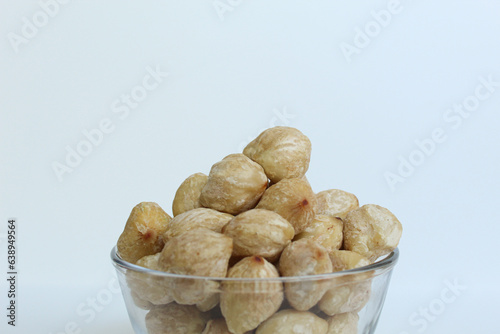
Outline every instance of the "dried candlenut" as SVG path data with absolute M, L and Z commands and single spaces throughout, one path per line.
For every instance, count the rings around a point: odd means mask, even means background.
M 279 270 L 282 276 L 300 276 L 324 274 L 332 272 L 332 265 L 328 253 L 325 248 L 313 241 L 308 239 L 303 239 L 292 243 L 284 250 L 279 262 Z M 309 281 L 305 280 L 301 282 L 289 282 L 285 283 L 285 294 L 289 303 L 296 309 L 302 311 L 308 310 L 312 307 L 322 298 L 329 286 L 327 280 L 319 281 Z
M 347 215 L 344 222 L 344 249 L 353 251 L 367 257 L 370 261 L 374 261 L 379 257 L 390 253 L 397 247 L 402 233 L 402 226 L 398 219 L 387 209 L 377 205 L 369 204 L 350 212 Z
M 179 185 L 172 203 L 173 219 L 155 202 L 143 202 L 134 207 L 117 242 L 117 253 L 112 255 L 123 289 L 132 321 L 141 333 L 156 334 L 353 334 L 372 331 L 380 313 L 391 271 L 397 260 L 397 251 L 378 263 L 373 263 L 397 248 L 402 232 L 401 222 L 388 210 L 375 204 L 361 205 L 354 194 L 338 189 L 330 189 L 315 193 L 308 179 L 313 183 L 333 179 L 344 183 L 343 177 L 334 171 L 320 179 L 307 175 L 311 158 L 311 142 L 302 132 L 294 128 L 281 126 L 265 130 L 245 147 L 242 153 L 230 154 L 212 165 L 209 172 L 192 174 Z M 333 157 L 339 156 L 332 152 L 327 152 Z
M 203 187 L 207 184 L 208 176 L 202 173 L 197 173 L 188 177 L 179 187 L 175 195 L 172 206 L 172 209 L 174 217 L 178 215 L 187 211 L 201 207 L 199 200 Z
M 317 203 L 315 194 L 312 190 L 310 185 L 306 180 L 296 178 L 292 179 L 284 179 L 268 188 L 265 192 L 256 208 L 271 210 L 279 214 L 293 225 L 296 234 L 303 232 L 314 220 L 316 213 L 316 207 Z
M 349 312 L 358 312 L 366 305 L 369 300 L 371 292 L 371 281 L 363 281 L 358 283 L 353 283 L 342 285 L 338 285 L 328 290 L 318 304 L 320 309 L 326 314 L 331 316 Z
M 176 216 L 169 222 L 167 229 L 163 236 L 164 240 L 166 241 L 183 233 L 198 228 L 206 228 L 215 232 L 221 232 L 222 229 L 234 216 L 211 209 L 205 208 L 198 208 L 183 213 Z
M 365 257 L 357 253 L 351 251 L 341 250 L 336 250 L 334 251 L 330 251 L 329 254 L 332 264 L 333 272 L 348 270 L 365 266 L 369 265 L 371 262 Z
M 205 228 L 191 230 L 170 239 L 165 245 L 159 258 L 159 268 L 164 271 L 176 274 L 196 276 L 215 277 L 220 278 L 226 276 L 228 265 L 232 252 L 232 239 L 219 233 L 214 232 Z M 213 297 L 218 288 L 218 283 L 209 280 L 203 281 L 187 278 L 177 278 L 173 280 L 171 292 L 175 301 L 180 304 L 195 304 L 204 302 L 208 299 Z
M 209 174 L 207 183 L 201 191 L 200 202 L 202 206 L 210 208 L 235 215 L 250 209 L 254 208 L 268 186 L 268 180 L 263 168 L 242 154 L 232 154 L 212 166 Z
M 130 271 L 127 276 L 127 281 L 130 288 L 134 293 L 138 300 L 148 302 L 155 305 L 162 305 L 167 304 L 173 301 L 173 299 L 170 294 L 170 289 L 171 279 L 160 275 L 153 275 L 146 273 Z M 143 267 L 153 270 L 160 270 L 158 262 L 161 253 L 156 253 L 158 254 L 146 256 L 138 260 L 136 264 Z
M 328 325 L 327 321 L 310 312 L 291 310 L 282 310 L 274 315 L 257 328 L 256 334 L 327 334 L 328 329 Z
M 146 326 L 149 334 L 200 334 L 205 327 L 207 320 L 203 314 L 194 306 L 180 305 L 173 303 L 168 305 L 154 308 L 146 315 Z
M 264 131 L 254 140 L 247 145 L 243 152 L 246 156 L 260 164 L 264 169 L 268 177 L 274 184 L 284 179 L 291 178 L 300 178 L 304 176 L 309 167 L 311 152 L 311 142 L 305 135 L 295 128 L 287 127 L 275 127 Z
M 358 327 L 359 317 L 357 313 L 342 313 L 344 314 L 339 314 L 332 317 L 328 321 L 328 330 L 327 334 L 358 334 Z
M 241 334 L 254 329 L 260 324 L 274 314 L 279 308 L 283 300 L 283 291 L 282 284 L 279 280 L 275 281 L 267 281 L 259 282 L 255 280 L 247 281 L 231 281 L 223 282 L 220 305 L 222 313 L 225 319 L 230 332 L 234 334 Z M 278 278 L 279 274 L 275 267 L 263 258 L 258 256 L 254 256 L 245 258 L 232 267 L 228 272 L 227 278 L 246 278 L 250 279 L 267 278 Z
M 294 228 L 288 221 L 275 212 L 261 209 L 253 209 L 240 214 L 232 219 L 223 229 L 223 233 L 233 239 L 233 256 L 240 257 L 245 257 L 255 255 L 263 257 L 272 262 L 276 261 L 283 250 L 291 241 L 294 236 Z
M 359 201 L 355 195 L 342 190 L 334 189 L 319 192 L 316 197 L 318 203 L 317 212 L 318 214 L 322 214 L 329 215 L 333 217 L 345 218 L 347 213 L 359 207 Z
M 306 239 L 310 239 L 315 241 L 324 247 L 329 252 L 340 249 L 343 241 L 343 221 L 339 218 L 326 215 L 321 215 L 317 214 L 312 223 L 307 226 L 304 231 L 296 235 L 294 240 Z
M 227 327 L 227 325 L 224 319 L 223 318 L 219 318 L 219 319 L 210 320 L 207 324 L 204 330 L 201 334 L 232 334 Z
M 328 315 L 332 315 L 350 312 L 356 312 L 363 308 L 369 300 L 371 293 L 371 281 L 368 274 L 359 274 L 354 277 L 347 277 L 333 283 L 331 288 L 326 292 L 319 304 L 320 309 Z M 371 263 L 366 257 L 351 251 L 339 250 L 328 253 L 332 264 L 333 271 L 335 272 L 353 269 L 365 266 Z
M 124 229 L 118 240 L 117 245 L 118 252 L 122 259 L 129 262 L 134 263 L 141 258 L 148 255 L 153 255 L 161 251 L 164 245 L 163 235 L 171 218 L 158 204 L 151 202 L 142 202 L 134 207 L 128 219 Z

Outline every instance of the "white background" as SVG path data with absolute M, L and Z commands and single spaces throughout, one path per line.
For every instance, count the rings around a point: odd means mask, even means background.
M 498 239 L 500 229 L 495 211 L 499 198 L 500 88 L 498 84 L 463 121 L 443 118 L 454 104 L 478 101 L 474 96 L 482 77 L 500 82 L 499 1 L 402 1 L 380 32 L 373 30 L 368 42 L 347 58 L 340 49 L 355 44 L 358 28 L 378 29 L 371 12 L 388 9 L 388 1 L 231 1 L 233 9 L 219 16 L 211 0 L 187 1 L 69 1 L 44 23 L 39 1 L 0 0 L 0 197 L 1 269 L 6 272 L 6 228 L 8 217 L 18 218 L 18 255 L 19 269 L 18 326 L 14 329 L 5 324 L 6 280 L 0 280 L 1 333 L 71 333 L 65 327 L 77 326 L 76 333 L 132 333 L 121 295 L 115 294 L 91 312 L 90 300 L 110 295 L 108 285 L 115 281 L 108 253 L 115 243 L 133 206 L 142 201 L 156 201 L 169 213 L 176 188 L 190 173 L 208 172 L 212 164 L 237 150 L 271 124 L 295 126 L 309 136 L 314 146 L 308 177 L 315 191 L 337 188 L 355 193 L 362 203 L 376 203 L 391 209 L 404 225 L 401 253 L 377 332 L 382 334 L 455 333 L 498 333 Z M 96 129 L 105 118 L 112 122 L 112 129 L 77 166 L 57 179 L 53 163 L 66 164 L 67 147 L 74 149 L 86 138 L 81 131 Z M 141 85 L 149 67 L 170 73 L 129 115 L 112 111 L 111 104 Z M 397 174 L 401 158 L 419 163 L 391 189 L 385 178 L 387 172 Z M 446 138 L 422 159 L 415 141 L 427 140 L 437 128 Z M 14 34 L 23 39 L 24 16 L 31 23 L 34 15 L 43 26 L 17 46 L 11 42 Z M 465 286 L 449 304 L 439 301 L 448 281 Z M 430 318 L 421 316 L 430 307 Z

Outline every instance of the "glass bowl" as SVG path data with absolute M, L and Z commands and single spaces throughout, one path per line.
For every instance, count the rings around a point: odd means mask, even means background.
M 221 324 L 224 328 L 226 321 L 220 320 L 227 316 L 232 328 L 248 328 L 242 333 L 273 334 L 339 334 L 374 333 L 385 299 L 393 269 L 398 260 L 399 254 L 398 249 L 373 264 L 361 268 L 328 274 L 297 277 L 281 277 L 277 279 L 244 279 L 185 276 L 147 269 L 124 261 L 113 247 L 111 257 L 116 271 L 132 326 L 136 334 L 152 334 L 231 333 L 226 330 L 217 329 Z M 318 302 L 308 310 L 295 311 L 286 298 L 291 295 L 304 297 L 310 303 Z M 260 328 L 255 326 L 270 317 Z M 191 306 L 180 305 L 180 301 Z

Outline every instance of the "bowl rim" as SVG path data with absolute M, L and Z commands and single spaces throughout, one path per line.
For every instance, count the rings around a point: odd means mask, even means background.
M 113 246 L 110 255 L 114 266 L 118 270 L 119 268 L 145 274 L 164 277 L 180 279 L 189 279 L 217 281 L 239 281 L 256 282 L 254 281 L 265 282 L 273 281 L 280 282 L 294 282 L 299 281 L 322 280 L 355 276 L 359 276 L 363 279 L 370 279 L 392 270 L 398 261 L 399 257 L 399 248 L 394 249 L 391 253 L 369 265 L 353 269 L 342 271 L 323 274 L 303 276 L 287 276 L 272 278 L 238 278 L 218 277 L 196 276 L 176 274 L 162 271 L 149 269 L 123 260 L 119 255 L 117 250 L 117 246 Z M 369 278 L 367 276 L 362 274 L 369 274 Z M 354 277 L 353 280 L 360 280 Z

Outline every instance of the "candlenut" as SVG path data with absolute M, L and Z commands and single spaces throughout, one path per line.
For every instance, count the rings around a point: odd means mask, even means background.
M 156 203 L 144 202 L 135 206 L 117 243 L 118 253 L 122 259 L 142 267 L 146 270 L 126 270 L 126 281 L 136 307 L 149 311 L 145 320 L 149 334 L 179 333 L 214 334 L 289 334 L 356 334 L 360 312 L 370 299 L 373 270 L 336 276 L 330 273 L 366 266 L 397 248 L 402 231 L 401 224 L 388 209 L 371 204 L 360 207 L 355 195 L 337 188 L 315 193 L 305 174 L 310 166 L 311 142 L 301 131 L 288 127 L 275 127 L 265 131 L 245 147 L 243 153 L 230 154 L 212 166 L 208 174 L 196 173 L 185 179 L 176 191 L 172 205 L 173 219 Z M 174 275 L 149 274 L 147 270 L 163 271 Z M 310 275 L 322 275 L 325 279 L 316 278 Z

